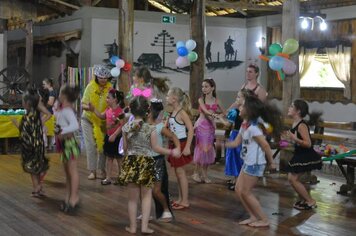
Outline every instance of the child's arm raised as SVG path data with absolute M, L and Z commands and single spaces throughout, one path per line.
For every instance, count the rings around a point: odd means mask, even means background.
M 254 139 L 265 153 L 265 156 L 268 163 L 270 169 L 275 169 L 275 166 L 273 160 L 273 156 L 272 151 L 270 147 L 270 146 L 266 140 L 264 135 L 259 135 L 261 136 L 255 136 L 253 137 Z
M 179 157 L 180 155 L 180 148 L 179 146 L 173 149 L 169 149 L 161 147 L 158 143 L 157 140 L 157 135 L 156 130 L 153 130 L 151 133 L 150 139 L 151 143 L 151 146 L 154 152 L 159 153 L 165 155 L 170 155 L 175 157 Z
M 179 140 L 176 135 L 167 128 L 165 127 L 163 127 L 161 131 L 161 134 L 168 138 L 168 139 L 172 140 L 175 146 L 179 148 L 179 152 L 181 152 L 180 148 L 180 144 Z
M 187 156 L 191 154 L 191 150 L 190 150 L 193 137 L 194 133 L 194 129 L 191 121 L 187 113 L 183 110 L 183 111 L 179 113 L 181 119 L 185 125 L 188 131 L 186 146 L 184 148 L 182 152 L 183 155 Z
M 311 142 L 308 130 L 308 128 L 305 123 L 304 125 L 303 123 L 298 126 L 298 131 L 300 134 L 302 138 L 303 139 L 299 139 L 296 134 L 292 133 L 293 132 L 288 131 L 288 135 L 292 141 L 293 141 L 297 144 L 302 147 L 309 148 L 311 147 Z

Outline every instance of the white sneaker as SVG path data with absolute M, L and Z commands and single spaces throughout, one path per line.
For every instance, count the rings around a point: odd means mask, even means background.
M 162 217 L 158 220 L 162 222 L 167 222 L 167 223 L 172 221 L 172 217 L 173 217 L 171 213 L 172 212 L 165 212 L 167 211 L 163 212 L 162 216 L 160 216 Z
M 201 177 L 200 178 L 199 174 L 196 173 L 192 175 L 192 178 L 194 181 L 199 183 L 202 182 Z

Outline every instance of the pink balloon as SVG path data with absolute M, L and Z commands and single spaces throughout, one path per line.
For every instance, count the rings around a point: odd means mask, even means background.
M 294 73 L 295 73 L 296 69 L 297 68 L 295 63 L 292 61 L 288 59 L 285 59 L 285 63 L 284 61 L 283 67 L 282 69 L 285 74 L 290 75 Z
M 125 62 L 125 61 L 121 59 L 120 59 L 118 60 L 117 60 L 115 64 L 116 66 L 117 67 L 121 69 L 123 66 L 124 68 Z
M 178 68 L 182 68 L 190 65 L 188 64 L 190 63 L 187 57 L 183 57 L 179 56 L 176 60 L 176 65 Z

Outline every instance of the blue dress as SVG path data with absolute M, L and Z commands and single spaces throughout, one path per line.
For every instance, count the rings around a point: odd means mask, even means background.
M 240 144 L 238 147 L 234 148 L 227 148 L 226 150 L 225 167 L 225 175 L 237 177 L 239 174 L 243 164 L 243 161 L 240 156 L 241 146 Z M 239 115 L 239 111 L 238 109 L 234 109 L 229 111 L 227 117 L 229 121 L 234 123 L 234 128 L 231 132 L 229 137 L 229 141 L 233 141 L 238 135 L 239 131 L 242 121 L 241 117 Z

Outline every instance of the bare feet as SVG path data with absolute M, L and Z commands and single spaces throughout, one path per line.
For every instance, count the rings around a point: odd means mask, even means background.
M 131 229 L 131 228 L 127 226 L 126 228 L 125 226 L 125 230 L 130 233 L 132 234 L 136 234 L 136 229 Z
M 250 218 L 239 222 L 239 225 L 247 225 L 257 221 L 257 219 L 255 218 L 251 218 L 253 217 Z
M 249 226 L 254 227 L 269 227 L 270 224 L 269 221 L 263 220 L 258 220 L 260 221 L 256 221 L 252 223 L 248 224 Z
M 153 230 L 149 228 L 145 229 L 147 230 L 141 230 L 141 233 L 144 234 L 150 234 L 154 233 L 154 230 Z

